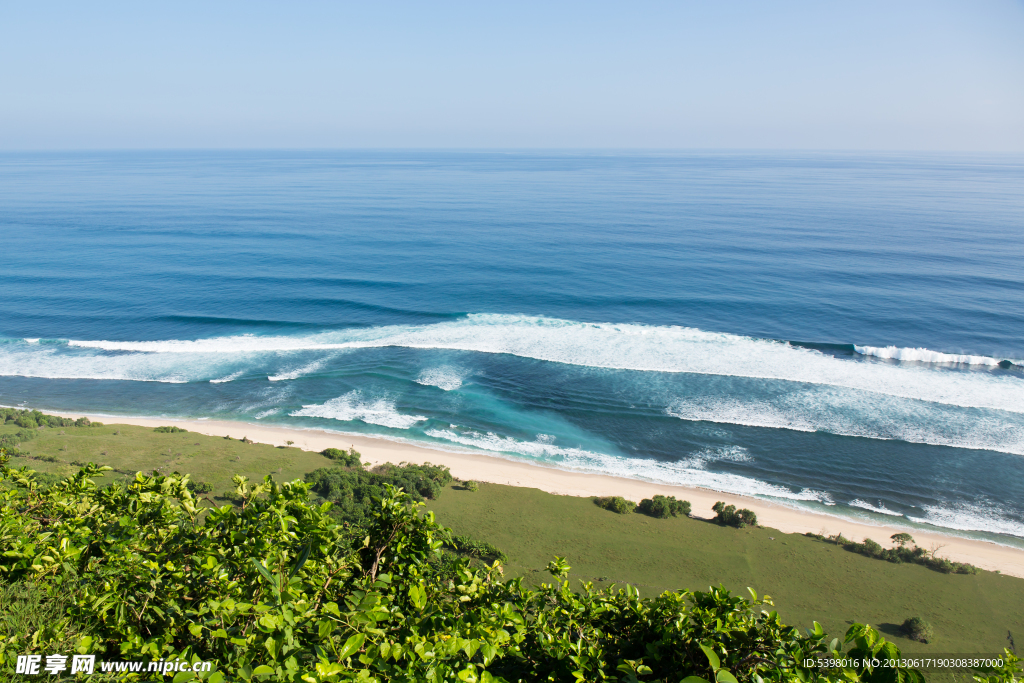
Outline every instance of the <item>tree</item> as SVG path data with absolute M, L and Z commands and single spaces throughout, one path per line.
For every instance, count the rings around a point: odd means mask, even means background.
M 893 534 L 890 538 L 895 545 L 901 548 L 905 547 L 909 543 L 914 543 L 914 540 L 910 534 L 903 532 Z

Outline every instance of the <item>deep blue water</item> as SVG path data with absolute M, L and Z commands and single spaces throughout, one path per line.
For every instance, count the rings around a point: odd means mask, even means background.
M 63 410 L 250 420 L 372 434 L 552 462 L 567 467 L 765 496 L 835 514 L 942 527 L 1018 544 L 1024 539 L 1024 177 L 1024 158 L 997 156 L 766 154 L 588 154 L 393 152 L 140 152 L 0 155 L 0 403 Z

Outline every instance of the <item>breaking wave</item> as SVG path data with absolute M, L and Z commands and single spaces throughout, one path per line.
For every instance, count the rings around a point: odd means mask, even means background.
M 356 390 L 321 404 L 303 405 L 301 409 L 290 413 L 291 416 L 324 418 L 342 421 L 361 421 L 365 423 L 398 429 L 409 429 L 418 423 L 428 420 L 426 416 L 406 415 L 398 412 L 393 401 L 386 398 L 378 398 L 364 400 L 360 391 Z
M 6 350 L 0 356 L 0 374 L 57 377 L 118 374 L 111 364 L 144 365 L 144 358 L 187 354 L 190 359 L 204 358 L 212 364 L 215 357 L 295 351 L 396 347 L 457 350 L 503 354 L 585 367 L 759 378 L 832 386 L 963 407 L 981 407 L 1024 413 L 1024 381 L 1015 376 L 938 370 L 923 366 L 906 366 L 861 362 L 782 342 L 683 327 L 581 322 L 519 315 L 472 314 L 458 320 L 428 325 L 397 325 L 335 331 L 302 336 L 235 336 L 204 339 L 135 342 L 71 340 L 65 348 L 119 354 L 94 356 L 107 371 L 73 369 L 83 358 L 75 353 L 70 367 L 51 358 L 43 362 L 36 352 L 19 354 Z M 130 378 L 144 377 L 146 373 L 133 367 Z M 126 362 L 124 353 L 142 356 Z M 189 360 L 188 376 L 196 374 Z
M 887 509 L 879 500 L 878 505 L 872 505 L 864 500 L 856 499 L 849 502 L 848 505 L 870 511 L 879 514 L 898 517 L 905 517 L 902 513 L 897 512 Z
M 759 398 L 751 397 L 740 399 L 728 396 L 699 396 L 676 400 L 665 409 L 665 414 L 684 420 L 812 432 L 820 431 L 840 435 L 971 449 L 990 450 L 1024 456 L 1024 424 L 1017 415 L 1000 414 L 978 409 L 965 409 L 855 391 L 819 387 L 813 389 L 782 393 Z
M 796 490 L 736 474 L 705 470 L 706 463 L 717 460 L 746 459 L 743 449 L 713 449 L 696 453 L 678 463 L 637 458 L 627 458 L 574 448 L 556 446 L 552 438 L 541 434 L 535 441 L 525 441 L 499 435 L 492 432 L 484 433 L 453 428 L 447 429 L 428 429 L 424 432 L 427 436 L 476 449 L 540 460 L 565 469 L 637 479 L 658 483 L 705 488 L 726 493 L 799 501 L 831 502 L 831 498 L 826 492 L 809 489 Z
M 907 519 L 915 522 L 944 528 L 970 532 L 977 531 L 1008 535 L 1024 538 L 1024 520 L 1009 517 L 1005 509 L 994 505 L 960 503 L 953 505 L 928 505 L 921 507 L 926 515 L 919 517 L 907 515 Z
M 985 356 L 965 354 L 951 354 L 934 351 L 924 348 L 902 348 L 894 346 L 880 347 L 854 345 L 855 352 L 864 355 L 885 359 L 947 365 L 976 365 L 994 367 L 1010 364 L 1019 365 L 1020 363 Z
M 460 388 L 464 382 L 465 371 L 449 366 L 444 366 L 425 370 L 417 377 L 416 382 L 422 385 L 438 387 L 446 391 L 451 391 Z

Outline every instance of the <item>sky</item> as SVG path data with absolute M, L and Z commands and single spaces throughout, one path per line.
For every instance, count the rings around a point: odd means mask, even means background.
M 0 150 L 179 148 L 549 148 L 891 150 L 1024 152 L 1024 0 L 874 1 L 530 2 L 73 2 L 0 2 Z

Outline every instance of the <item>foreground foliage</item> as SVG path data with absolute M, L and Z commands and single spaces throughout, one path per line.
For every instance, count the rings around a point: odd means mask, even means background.
M 742 598 L 720 588 L 702 592 L 669 592 L 643 600 L 634 587 L 598 591 L 589 582 L 572 591 L 567 561 L 558 557 L 547 566 L 555 581 L 530 589 L 520 580 L 502 581 L 500 564 L 474 569 L 469 560 L 444 553 L 452 536 L 405 493 L 386 483 L 365 526 L 339 523 L 330 513 L 331 503 L 311 504 L 308 483 L 235 480 L 241 505 L 202 510 L 189 488 L 189 476 L 136 476 L 133 482 L 100 488 L 94 481 L 108 469 L 89 464 L 71 478 L 42 491 L 30 470 L 11 470 L 0 452 L 0 580 L 22 608 L 19 618 L 0 620 L 0 672 L 12 673 L 14 655 L 74 650 L 119 659 L 181 658 L 216 662 L 215 672 L 178 674 L 175 680 L 361 681 L 679 681 L 692 676 L 708 681 L 922 681 L 917 671 L 863 668 L 829 672 L 803 666 L 806 659 L 844 649 L 817 626 L 807 635 L 781 623 L 769 597 Z M 867 626 L 855 624 L 846 635 L 847 656 L 892 657 L 900 651 Z M 1005 671 L 990 673 L 994 680 L 1009 680 L 1018 665 L 1013 657 Z

